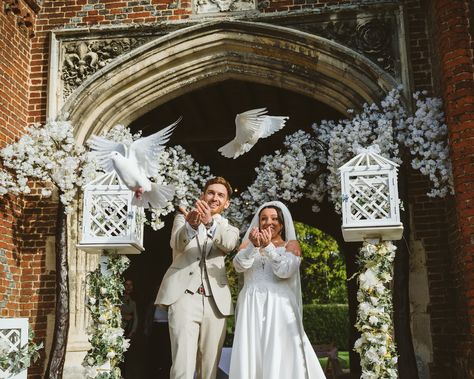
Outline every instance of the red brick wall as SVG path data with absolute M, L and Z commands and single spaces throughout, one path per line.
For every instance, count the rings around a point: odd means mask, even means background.
M 12 11 L 6 11 L 3 2 L 0 11 L 0 140 L 0 148 L 12 142 L 22 133 L 27 122 L 28 110 L 28 82 L 30 54 L 30 40 L 26 31 L 18 25 L 19 16 Z M 0 202 L 0 261 L 3 267 L 0 271 L 0 316 L 14 317 L 19 316 L 21 267 L 19 263 L 18 236 L 16 225 L 17 217 L 21 214 L 19 205 L 20 201 L 13 197 L 1 197 Z
M 456 362 L 456 368 L 459 373 L 474 377 L 473 337 L 474 333 L 474 264 L 473 260 L 474 252 L 474 64 L 473 49 L 474 45 L 473 34 L 474 11 L 472 2 L 455 0 L 447 1 L 437 0 L 434 6 L 434 18 L 436 25 L 436 38 L 439 48 L 441 90 L 445 105 L 447 122 L 448 124 L 456 194 L 454 208 L 459 221 L 459 242 L 460 248 L 454 252 L 454 274 L 456 278 L 456 296 L 458 300 L 459 312 L 467 310 L 467 329 L 464 334 L 459 337 L 456 348 L 460 355 Z
M 33 190 L 32 193 L 23 204 L 22 216 L 18 221 L 19 234 L 22 238 L 18 244 L 21 257 L 21 284 L 20 307 L 19 313 L 20 317 L 28 317 L 34 328 L 37 340 L 45 341 L 47 328 L 47 315 L 54 315 L 55 307 L 55 294 L 56 282 L 55 271 L 46 268 L 46 237 L 55 235 L 55 223 L 57 212 L 57 203 L 54 198 L 44 199 L 39 194 L 40 190 Z M 41 378 L 46 362 L 42 359 L 29 369 L 28 374 L 29 378 Z M 42 357 L 44 358 L 45 352 L 43 348 Z
M 45 236 L 54 235 L 55 204 L 41 202 L 34 196 L 28 196 L 28 203 L 24 199 L 8 195 L 0 198 L 0 317 L 27 317 L 35 333 L 37 341 L 44 341 L 46 334 L 46 315 L 54 312 L 55 296 L 55 272 L 45 272 Z M 30 94 L 30 86 L 34 81 L 30 76 L 31 61 L 34 56 L 31 48 L 36 8 L 34 1 L 29 4 L 22 2 L 5 1 L 1 3 L 0 14 L 0 148 L 18 139 L 23 133 L 30 119 L 31 105 L 35 103 L 35 96 Z M 42 362 L 29 370 L 30 377 L 40 377 L 43 371 Z
M 415 90 L 425 90 L 432 92 L 433 88 L 432 83 L 432 66 L 431 55 L 432 47 L 430 42 L 429 29 L 429 23 L 427 17 L 428 2 L 424 0 L 404 0 L 404 13 L 406 18 L 407 28 L 407 47 L 409 51 L 410 69 Z
M 432 378 L 455 378 L 473 377 L 472 373 L 468 374 L 466 367 L 469 363 L 470 342 L 472 334 L 469 330 L 468 309 L 465 296 L 468 291 L 464 279 L 466 259 L 462 258 L 466 253 L 461 242 L 460 225 L 471 222 L 455 211 L 458 199 L 452 197 L 442 200 L 429 199 L 425 194 L 429 186 L 428 182 L 412 171 L 408 178 L 409 200 L 413 208 L 414 237 L 421 241 L 426 252 L 426 262 L 428 270 L 428 279 L 430 303 L 428 311 L 431 318 L 431 334 L 433 346 L 433 362 L 429 369 Z M 440 58 L 439 31 L 440 21 L 437 17 L 436 1 L 404 1 L 407 20 L 407 31 L 412 80 L 414 85 L 414 90 L 427 90 L 430 95 L 443 97 L 446 105 L 447 103 L 442 87 L 446 87 L 445 78 L 440 73 L 443 69 L 443 62 Z M 454 16 L 451 25 L 461 24 L 467 20 L 465 16 L 460 18 Z M 450 128 L 452 128 L 449 112 L 449 105 L 447 105 L 448 116 L 447 121 Z M 455 2 L 446 1 L 445 4 L 456 8 Z

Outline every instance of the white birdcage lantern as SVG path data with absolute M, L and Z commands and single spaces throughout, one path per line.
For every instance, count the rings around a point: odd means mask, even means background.
M 400 220 L 397 172 L 397 164 L 379 155 L 380 149 L 376 144 L 366 149 L 362 149 L 360 153 L 345 164 L 339 168 L 341 175 L 342 213 L 343 220 L 342 227 L 343 236 L 345 241 L 362 241 L 368 239 L 391 240 L 400 240 L 403 233 L 403 226 Z
M 144 250 L 143 245 L 143 228 L 145 216 L 143 208 L 132 205 L 134 193 L 127 188 L 116 173 L 112 171 L 97 178 L 85 186 L 84 191 L 82 239 L 78 245 L 80 249 L 90 252 L 112 251 L 121 254 L 137 254 Z

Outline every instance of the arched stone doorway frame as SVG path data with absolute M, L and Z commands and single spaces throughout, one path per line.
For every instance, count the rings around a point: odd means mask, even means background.
M 377 102 L 393 88 L 400 83 L 368 59 L 348 48 L 327 39 L 289 28 L 261 23 L 225 20 L 208 22 L 181 29 L 156 39 L 120 57 L 88 78 L 68 99 L 60 111 L 60 118 L 68 119 L 75 128 L 75 136 L 79 143 L 83 143 L 93 134 L 98 134 L 119 123 L 127 125 L 150 110 L 172 99 L 201 87 L 230 79 L 255 82 L 285 89 L 302 94 L 326 104 L 343 114 L 347 114 L 347 109 L 360 109 L 365 102 Z M 81 361 L 88 347 L 86 332 L 87 314 L 84 302 L 85 297 L 85 276 L 97 263 L 97 257 L 86 256 L 76 248 L 80 233 L 77 213 L 68 218 L 68 248 L 70 295 L 70 325 L 64 374 L 68 378 L 82 378 Z
M 69 119 L 75 127 L 75 135 L 81 143 L 91 134 L 105 130 L 118 123 L 126 125 L 148 111 L 171 99 L 200 87 L 229 79 L 249 81 L 287 89 L 320 101 L 344 114 L 349 109 L 360 109 L 363 103 L 378 101 L 391 89 L 399 84 L 394 78 L 365 57 L 342 45 L 324 38 L 285 27 L 261 23 L 238 21 L 213 21 L 178 30 L 148 43 L 118 58 L 112 63 L 88 78 L 68 99 L 61 111 L 62 117 Z

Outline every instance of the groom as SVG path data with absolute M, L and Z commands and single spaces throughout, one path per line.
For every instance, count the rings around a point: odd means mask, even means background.
M 226 330 L 226 317 L 234 313 L 227 279 L 224 259 L 227 254 L 237 248 L 239 240 L 239 230 L 229 224 L 227 220 L 220 215 L 229 206 L 232 189 L 229 183 L 222 177 L 216 177 L 207 182 L 199 199 L 189 212 L 182 208 L 174 220 L 170 243 L 173 250 L 173 260 L 162 281 L 155 303 L 161 306 L 168 307 L 169 325 L 173 361 L 170 375 L 170 379 L 193 379 L 196 370 L 198 374 L 198 379 L 215 379 Z

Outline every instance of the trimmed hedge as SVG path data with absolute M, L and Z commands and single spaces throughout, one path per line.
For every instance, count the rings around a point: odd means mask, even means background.
M 340 351 L 348 351 L 349 331 L 349 322 L 348 305 L 344 304 L 310 304 L 304 305 L 303 316 L 304 327 L 307 335 L 312 344 L 324 344 L 334 342 L 337 347 Z M 227 333 L 224 346 L 228 347 L 232 347 L 234 327 L 234 316 L 227 318 Z
M 308 337 L 312 344 L 325 344 L 333 342 L 340 351 L 349 351 L 349 313 L 347 304 L 308 304 L 304 305 L 303 316 L 304 329 Z

